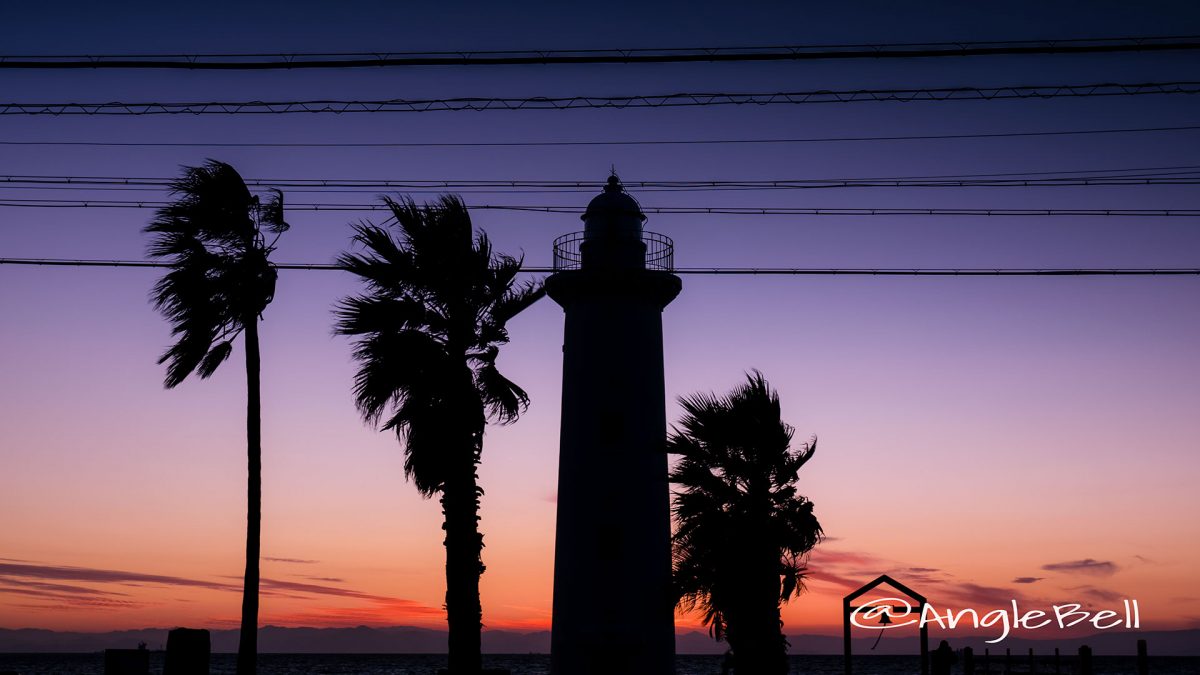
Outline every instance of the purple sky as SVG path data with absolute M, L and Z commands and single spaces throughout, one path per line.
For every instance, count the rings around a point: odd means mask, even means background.
M 1197 478 L 1200 309 L 1195 278 L 796 278 L 690 277 L 664 317 L 668 395 L 730 388 L 750 368 L 760 368 L 778 389 L 799 436 L 820 435 L 820 453 L 806 469 L 805 488 L 837 549 L 946 571 L 930 584 L 1007 586 L 1014 577 L 1051 577 L 1058 585 L 1040 597 L 1067 599 L 1079 580 L 1041 566 L 1087 559 L 1114 561 L 1114 590 L 1151 599 L 1146 619 L 1177 627 L 1196 620 L 1175 602 L 1200 590 L 1185 573 L 1200 563 L 1195 519 L 1184 519 Z M 167 327 L 145 301 L 156 271 L 0 267 L 0 558 L 168 575 L 221 576 L 239 570 L 242 456 L 240 356 L 213 378 L 164 393 L 155 359 L 168 342 Z M 0 52 L 17 53 L 388 51 L 824 44 L 1196 34 L 1200 15 L 1189 3 L 758 3 L 472 5 L 448 2 L 397 5 L 209 2 L 184 9 L 170 3 L 62 3 L 0 7 Z M 0 174 L 168 177 L 211 156 L 231 163 L 249 178 L 594 180 L 599 186 L 613 165 L 625 180 L 790 179 L 1194 166 L 1200 132 L 858 143 L 518 148 L 97 148 L 0 145 Z M 391 438 L 362 429 L 351 405 L 349 349 L 330 334 L 332 302 L 357 289 L 352 279 L 335 272 L 284 272 L 264 324 L 265 554 L 322 561 L 323 572 L 365 592 L 440 606 L 438 513 L 401 480 L 399 450 Z M 0 118 L 0 141 L 373 142 L 831 137 L 1196 125 L 1200 100 L 1183 95 L 979 102 L 363 115 Z M 549 66 L 244 73 L 125 71 L 0 71 L 3 101 L 183 100 L 619 94 L 1192 80 L 1200 60 L 1194 53 L 1163 54 L 741 64 Z M 674 237 L 680 266 L 917 267 L 1193 267 L 1200 263 L 1200 235 L 1195 218 L 753 217 L 652 215 L 646 228 Z M 517 320 L 502 364 L 534 399 L 526 419 L 490 433 L 483 470 L 488 565 L 484 602 L 496 625 L 540 625 L 548 610 L 560 372 L 561 310 L 545 301 Z M 1196 186 L 892 189 L 635 194 L 645 206 L 1197 208 Z M 0 257 L 143 258 L 148 210 L 0 209 Z M 196 614 L 164 595 L 130 615 L 77 608 L 63 620 L 24 613 L 0 588 L 0 625 L 94 627 L 187 620 L 218 622 L 236 614 L 235 594 L 200 600 Z M 474 217 L 503 251 L 524 251 L 530 264 L 549 265 L 552 238 L 582 227 L 574 215 L 478 211 Z M 347 243 L 354 214 L 293 212 L 276 261 L 327 262 Z M 467 195 L 468 203 L 586 205 L 592 190 L 580 193 Z M 161 199 L 157 193 L 32 191 L 0 187 L 9 198 Z M 287 193 L 290 202 L 370 201 L 375 195 Z M 830 625 L 826 604 L 801 604 L 791 621 Z M 842 588 L 813 582 L 830 599 Z M 303 616 L 298 604 L 275 615 Z

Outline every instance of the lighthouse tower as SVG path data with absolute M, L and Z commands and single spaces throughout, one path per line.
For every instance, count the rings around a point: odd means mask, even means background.
M 682 289 L 680 279 L 673 274 L 672 240 L 643 230 L 644 214 L 614 174 L 583 215 L 585 230 L 555 240 L 555 273 L 546 280 L 547 293 L 564 309 L 563 380 L 554 579 L 551 671 L 553 675 L 668 675 L 673 672 L 674 634 L 671 576 L 670 519 L 661 313 Z

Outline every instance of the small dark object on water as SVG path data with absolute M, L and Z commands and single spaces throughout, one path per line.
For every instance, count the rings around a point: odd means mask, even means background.
M 146 648 L 145 643 L 140 643 L 138 649 L 106 649 L 104 653 L 104 675 L 149 675 L 149 652 Z
M 1078 662 L 1078 671 L 1079 675 L 1093 675 L 1092 652 L 1091 646 L 1083 645 L 1079 647 L 1078 653 L 1079 657 Z
M 209 631 L 204 629 L 175 628 L 168 633 L 163 675 L 209 675 L 209 667 L 211 644 Z
M 931 675 L 950 675 L 952 665 L 957 661 L 957 657 L 947 641 L 942 640 L 937 649 L 930 654 L 931 660 Z

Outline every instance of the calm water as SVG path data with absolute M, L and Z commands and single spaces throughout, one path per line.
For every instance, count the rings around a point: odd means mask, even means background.
M 269 654 L 260 656 L 259 674 L 264 675 L 436 675 L 438 669 L 445 666 L 445 655 L 301 655 Z M 0 654 L 0 672 L 10 671 L 23 675 L 103 675 L 103 658 L 101 654 Z M 877 656 L 855 658 L 855 675 L 915 675 L 919 670 L 918 658 L 899 656 Z M 546 655 L 484 655 L 485 667 L 508 668 L 513 675 L 548 675 L 550 658 Z M 842 659 L 838 656 L 792 656 L 792 673 L 796 675 L 842 675 Z M 1150 669 L 1151 675 L 1200 675 L 1200 657 L 1151 657 Z M 721 671 L 721 656 L 678 656 L 676 675 L 719 675 Z M 1133 657 L 1094 657 L 1095 675 L 1134 675 L 1136 669 Z M 234 655 L 219 654 L 212 657 L 211 675 L 232 675 L 234 671 Z M 162 673 L 162 653 L 156 652 L 151 654 L 151 673 L 158 675 Z M 1037 672 L 1049 675 L 1054 672 L 1052 660 L 1036 663 Z M 1013 675 L 1028 673 L 1027 664 L 1014 659 Z M 1071 660 L 1063 659 L 1061 675 L 1071 675 L 1073 671 Z M 1000 663 L 993 663 L 994 672 L 1001 673 Z

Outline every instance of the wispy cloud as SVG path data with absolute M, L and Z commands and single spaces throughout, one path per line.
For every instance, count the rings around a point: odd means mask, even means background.
M 1021 601 L 1025 599 L 1023 594 L 1016 589 L 1012 588 L 990 586 L 968 582 L 945 583 L 937 589 L 937 598 L 943 603 L 951 602 L 963 607 L 981 608 L 995 608 L 1006 607 L 1014 600 Z
M 1026 601 L 1028 596 L 1017 586 L 992 586 L 955 579 L 943 569 L 884 559 L 868 553 L 820 548 L 810 558 L 810 579 L 834 584 L 845 590 L 854 590 L 881 574 L 887 574 L 929 598 L 935 605 L 982 608 L 1007 606 L 1012 600 Z M 1013 584 L 1031 583 L 1041 579 L 1034 577 L 1020 577 Z
M 1108 576 L 1113 574 L 1119 569 L 1117 565 L 1110 561 L 1101 561 L 1089 558 L 1079 560 L 1045 564 L 1040 569 L 1047 571 L 1076 573 L 1097 576 Z
M 273 562 L 293 564 L 302 564 L 306 565 L 311 564 L 316 564 L 320 561 L 314 560 L 293 558 L 264 556 L 262 560 Z
M 61 584 L 4 577 L 0 575 L 0 587 L 9 588 L 17 588 L 27 590 L 34 590 L 46 593 L 57 593 L 79 595 L 128 595 L 123 593 L 117 593 L 75 585 Z
M 1021 584 L 1031 584 L 1045 579 L 1042 577 L 1021 576 L 1023 577 L 1017 577 L 1012 580 L 1012 583 Z
M 1077 591 L 1088 598 L 1097 600 L 1109 603 L 1116 602 L 1128 596 L 1118 592 L 1089 585 L 1070 587 L 1068 590 Z
M 390 601 L 394 598 L 369 594 L 355 590 L 335 586 L 265 578 L 260 581 L 263 591 L 278 592 L 299 593 L 303 594 L 332 596 L 381 601 Z
M 38 604 L 14 604 L 23 608 L 45 610 L 114 609 L 126 609 L 144 607 L 145 603 L 130 599 L 127 594 L 73 585 L 52 583 L 0 576 L 0 595 L 16 595 Z
M 81 567 L 45 565 L 29 563 L 25 564 L 0 563 L 0 577 L 63 581 L 70 581 L 128 585 L 147 584 L 195 587 L 226 591 L 241 591 L 239 586 L 227 583 L 173 576 Z
M 297 613 L 273 615 L 266 618 L 266 622 L 278 625 L 291 626 L 358 626 L 363 625 L 372 626 L 412 625 L 439 623 L 445 619 L 445 610 L 410 600 L 390 598 L 376 598 L 367 606 L 344 607 L 312 608 Z
M 145 602 L 132 597 L 123 590 L 133 587 L 154 586 L 199 588 L 223 592 L 242 592 L 241 584 L 231 581 L 211 580 L 116 570 L 30 563 L 1 562 L 0 567 L 0 595 L 11 594 L 37 599 L 44 603 L 35 606 L 43 610 L 64 607 L 125 608 L 146 606 Z M 368 602 L 366 607 L 344 608 L 343 619 L 363 613 L 380 619 L 375 623 L 394 622 L 405 617 L 442 615 L 443 610 L 405 599 L 369 593 L 339 585 L 343 580 L 330 577 L 311 577 L 309 582 L 269 578 L 260 579 L 260 588 L 263 595 L 301 599 L 317 597 L 343 598 Z M 227 580 L 241 577 L 222 577 Z

